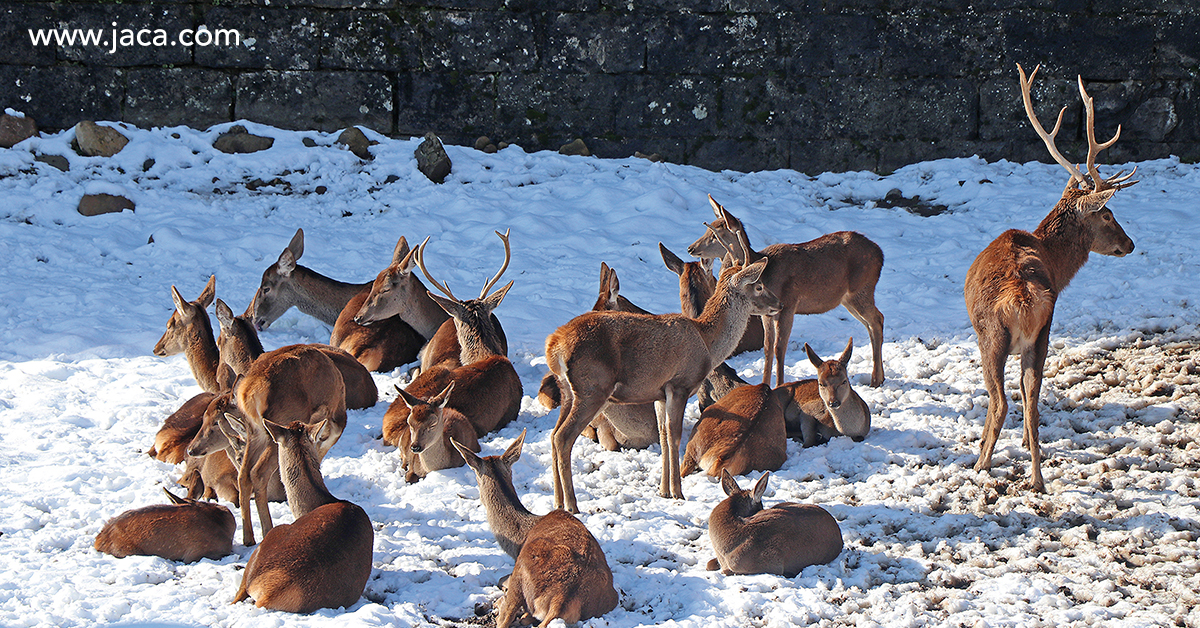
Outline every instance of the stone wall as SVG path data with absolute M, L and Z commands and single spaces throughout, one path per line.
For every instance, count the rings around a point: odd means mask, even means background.
M 617 157 L 656 152 L 675 162 L 745 171 L 788 167 L 806 172 L 853 169 L 886 171 L 917 160 L 978 154 L 988 159 L 1047 160 L 1021 109 L 1014 64 L 1045 64 L 1034 91 L 1043 123 L 1050 127 L 1059 106 L 1068 105 L 1059 147 L 1076 159 L 1083 126 L 1074 77 L 1081 73 L 1097 103 L 1099 136 L 1122 124 L 1122 140 L 1104 156 L 1107 162 L 1177 156 L 1193 161 L 1200 157 L 1200 36 L 1200 3 L 1193 0 L 564 0 L 176 0 L 8 2 L 0 6 L 0 104 L 24 111 L 45 128 L 65 128 L 82 119 L 123 120 L 143 127 L 184 124 L 198 128 L 242 118 L 292 129 L 334 130 L 358 124 L 389 135 L 418 135 L 433 129 L 448 143 L 471 144 L 482 134 L 530 149 L 554 149 L 579 136 L 599 156 Z M 173 38 L 183 29 L 238 29 L 240 46 L 92 47 L 31 44 L 28 28 L 113 29 L 162 29 Z

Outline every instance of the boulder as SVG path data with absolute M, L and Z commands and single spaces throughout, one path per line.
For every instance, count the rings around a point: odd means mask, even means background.
M 587 156 L 592 154 L 582 139 L 577 138 L 573 141 L 560 147 L 558 150 L 559 153 L 564 155 Z
M 0 148 L 9 148 L 22 141 L 37 134 L 37 126 L 32 118 L 15 116 L 7 114 L 0 115 Z
M 135 210 L 135 204 L 130 200 L 122 196 L 101 193 L 84 195 L 80 201 L 77 211 L 83 216 L 94 216 L 111 213 L 118 213 L 126 209 Z
M 241 125 L 235 125 L 215 140 L 213 146 L 219 151 L 229 154 L 240 154 L 257 152 L 268 149 L 273 145 L 275 139 L 251 134 Z
M 75 143 L 79 154 L 85 156 L 111 157 L 119 152 L 128 144 L 129 140 L 119 131 L 112 127 L 99 125 L 91 121 L 82 121 L 75 126 Z
M 450 173 L 452 164 L 440 140 L 432 131 L 425 135 L 424 141 L 419 145 L 414 154 L 417 160 L 419 170 L 432 181 L 436 183 L 443 183 L 446 176 Z
M 336 140 L 338 144 L 344 145 L 355 155 L 364 160 L 370 161 L 373 157 L 369 151 L 369 147 L 375 143 L 370 141 L 360 129 L 356 127 L 349 127 L 343 131 Z

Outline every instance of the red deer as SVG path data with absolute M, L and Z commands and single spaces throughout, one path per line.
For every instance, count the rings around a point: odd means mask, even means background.
M 326 487 L 320 469 L 320 460 L 341 431 L 329 419 L 312 424 L 294 422 L 285 427 L 267 420 L 262 424 L 279 451 L 279 473 L 284 480 L 289 504 L 296 521 L 271 528 L 248 561 L 234 603 L 253 597 L 256 606 L 294 613 L 310 613 L 321 608 L 339 608 L 352 606 L 360 599 L 371 572 L 373 556 L 373 529 L 370 519 L 361 507 L 333 496 Z
M 219 367 L 217 348 L 213 340 L 213 333 L 206 309 L 213 301 L 215 294 L 215 274 L 208 281 L 198 298 L 191 302 L 186 301 L 173 285 L 171 291 L 175 309 L 167 323 L 165 332 L 153 349 L 154 354 L 161 357 L 184 353 L 196 381 L 205 392 L 219 393 L 232 381 Z
M 127 511 L 108 521 L 95 539 L 94 546 L 96 550 L 120 558 L 133 555 L 157 556 L 171 560 L 188 563 L 197 561 L 202 558 L 219 559 L 232 553 L 232 541 L 236 525 L 233 515 L 225 506 L 179 497 L 164 489 L 172 503 L 149 506 Z
M 871 417 L 869 407 L 851 387 L 846 369 L 853 349 L 852 337 L 841 355 L 837 360 L 822 361 L 806 342 L 804 349 L 810 361 L 817 370 L 817 378 L 788 383 L 776 389 L 783 395 L 788 436 L 799 440 L 807 447 L 822 443 L 833 437 L 844 434 L 856 442 L 864 440 L 871 427 Z
M 708 562 L 708 570 L 721 569 L 726 575 L 770 573 L 792 578 L 809 565 L 830 563 L 840 554 L 843 544 L 840 529 L 835 519 L 820 506 L 785 502 L 764 510 L 762 500 L 770 473 L 764 473 L 751 491 L 742 490 L 728 471 L 722 471 L 721 484 L 728 497 L 714 508 L 709 519 L 709 536 L 717 557 Z
M 576 317 L 550 334 L 546 342 L 547 363 L 557 379 L 562 396 L 561 413 L 551 436 L 556 507 L 578 512 L 571 474 L 571 453 L 575 440 L 609 403 L 655 403 L 663 460 L 660 496 L 683 499 L 679 467 L 679 449 L 685 405 L 714 367 L 724 361 L 736 345 L 750 315 L 773 314 L 779 309 L 779 301 L 759 280 L 768 265 L 766 259 L 742 268 L 734 267 L 724 270 L 715 292 L 699 318 L 693 319 L 680 314 L 646 315 L 621 312 L 589 312 Z
M 240 503 L 237 488 L 237 469 L 225 450 L 219 450 L 209 455 L 187 458 L 184 471 L 177 483 L 186 489 L 188 498 L 198 500 L 203 499 L 207 500 L 220 499 L 235 504 Z
M 883 254 L 878 245 L 857 232 L 841 231 L 825 235 L 801 244 L 774 244 L 759 252 L 751 249 L 743 224 L 709 196 L 717 220 L 709 225 L 705 235 L 689 246 L 689 253 L 698 257 L 717 257 L 723 254 L 723 245 L 729 245 L 734 258 L 748 264 L 764 258 L 771 262 L 762 282 L 778 296 L 784 309 L 772 319 L 764 319 L 764 383 L 770 383 L 773 359 L 776 366 L 776 387 L 784 382 L 785 357 L 795 314 L 822 314 L 841 304 L 868 329 L 874 359 L 870 386 L 877 387 L 884 381 L 882 358 L 883 316 L 875 305 L 874 292 L 884 261 Z
M 228 365 L 234 376 L 244 375 L 249 369 L 251 363 L 265 352 L 256 331 L 244 315 L 234 316 L 231 309 L 220 299 L 216 299 L 215 309 L 220 328 L 217 344 L 221 362 Z M 345 388 L 347 409 L 360 409 L 372 407 L 378 400 L 378 390 L 373 378 L 367 368 L 347 352 L 339 348 L 322 344 L 313 344 L 312 347 L 326 354 L 333 362 L 342 376 Z
M 202 425 L 187 447 L 188 464 L 179 483 L 188 487 L 188 496 L 193 499 L 210 498 L 212 493 L 221 498 L 240 505 L 239 476 L 245 450 L 245 437 L 237 434 L 226 415 L 232 413 L 244 420 L 236 406 L 235 393 L 230 391 L 216 398 L 204 412 Z M 277 502 L 286 500 L 286 494 L 279 478 L 271 476 L 265 488 L 268 501 Z M 277 458 L 265 462 L 265 466 L 277 465 Z
M 518 498 L 511 476 L 512 465 L 519 459 L 525 435 L 524 430 L 502 455 L 482 458 L 457 442 L 452 442 L 476 474 L 481 500 L 487 513 L 489 525 L 502 549 L 516 560 L 515 567 L 497 611 L 496 627 L 508 628 L 521 611 L 525 610 L 545 626 L 555 619 L 561 619 L 570 624 L 606 614 L 617 606 L 618 597 L 606 558 L 596 539 L 578 519 L 560 508 L 540 517 L 528 511 Z
M 1018 64 L 1023 102 L 1030 122 L 1055 161 L 1071 175 L 1060 200 L 1032 233 L 1015 229 L 1004 232 L 977 256 L 966 275 L 964 294 L 969 317 L 977 335 L 989 403 L 976 470 L 990 470 L 992 454 L 1008 410 L 1004 388 L 1005 363 L 1009 354 L 1021 355 L 1021 391 L 1024 414 L 1023 442 L 1030 450 L 1032 462 L 1032 490 L 1044 493 L 1044 482 L 1040 470 L 1039 421 L 1038 402 L 1056 298 L 1088 259 L 1089 251 L 1120 258 L 1132 252 L 1135 246 L 1106 205 L 1115 192 L 1138 181 L 1127 181 L 1135 174 L 1120 172 L 1106 180 L 1100 176 L 1095 164 L 1097 154 L 1117 141 L 1121 128 L 1104 144 L 1096 143 L 1093 102 L 1079 78 L 1079 90 L 1086 109 L 1086 132 L 1089 145 L 1086 176 L 1057 150 L 1055 141 L 1066 107 L 1060 113 L 1053 132 L 1047 134 L 1035 115 L 1029 90 L 1038 68 L 1027 78 Z
M 753 470 L 778 470 L 787 459 L 787 438 L 782 395 L 778 395 L 766 384 L 738 387 L 704 410 L 689 439 L 682 464 L 681 474 L 686 476 L 702 468 L 709 476 L 716 477 L 725 471 L 739 476 Z
M 452 316 L 458 333 L 461 366 L 453 367 L 443 363 L 421 373 L 404 391 L 418 398 L 431 398 L 453 381 L 457 391 L 448 405 L 468 418 L 479 436 L 507 425 L 519 413 L 522 394 L 520 380 L 511 362 L 502 352 L 500 332 L 492 312 L 501 302 L 513 283 L 509 283 L 492 294 L 487 293 L 496 283 L 507 266 L 511 254 L 507 235 L 496 232 L 505 245 L 505 260 L 500 270 L 484 287 L 479 298 L 461 301 L 454 297 L 448 288 L 431 277 L 424 264 L 427 247 L 424 243 L 417 250 L 418 265 L 429 282 L 446 296 L 428 295 Z M 383 419 L 383 435 L 385 444 L 398 446 L 406 458 L 412 453 L 408 451 L 408 408 L 401 400 L 390 406 Z
M 147 452 L 150 457 L 172 464 L 183 462 L 187 459 L 186 450 L 189 442 L 193 439 L 200 428 L 205 410 L 218 395 L 208 392 L 202 392 L 189 399 L 176 411 L 167 417 L 156 435 L 154 444 Z
M 411 454 L 405 479 L 410 483 L 417 481 L 433 471 L 462 466 L 465 462 L 450 443 L 452 438 L 477 453 L 480 449 L 475 430 L 469 419 L 456 410 L 447 406 L 455 382 L 451 381 L 446 388 L 437 395 L 427 400 L 414 397 L 398 387 L 399 399 L 408 406 L 409 450 Z

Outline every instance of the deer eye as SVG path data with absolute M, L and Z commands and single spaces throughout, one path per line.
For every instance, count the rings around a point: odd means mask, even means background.
M 270 292 L 271 288 L 268 286 L 264 286 L 262 287 L 261 288 L 261 292 L 264 296 L 265 295 Z

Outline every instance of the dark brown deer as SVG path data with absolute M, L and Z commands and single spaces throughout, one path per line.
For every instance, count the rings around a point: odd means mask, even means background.
M 585 619 L 601 616 L 617 607 L 618 597 L 606 558 L 596 539 L 581 522 L 569 513 L 560 509 L 541 516 L 532 514 L 521 504 L 512 481 L 511 466 L 519 459 L 525 435 L 524 430 L 502 455 L 482 458 L 456 441 L 452 443 L 476 474 L 481 500 L 487 513 L 489 525 L 502 549 L 516 560 L 516 564 L 497 612 L 496 627 L 508 628 L 521 610 L 526 610 L 544 626 L 558 618 L 572 624 Z
M 821 507 L 809 504 L 783 503 L 764 509 L 762 503 L 770 472 L 764 473 L 752 491 L 742 491 L 728 471 L 722 471 L 721 484 L 728 497 L 714 508 L 709 519 L 709 536 L 717 557 L 708 562 L 708 570 L 721 569 L 726 575 L 770 573 L 792 578 L 809 565 L 830 563 L 841 553 L 843 542 L 838 522 Z
M 480 448 L 474 428 L 469 419 L 453 408 L 447 407 L 455 382 L 451 381 L 446 388 L 437 395 L 426 400 L 418 398 L 397 387 L 398 398 L 410 408 L 407 421 L 409 430 L 408 449 L 412 456 L 408 458 L 408 468 L 405 478 L 408 483 L 416 482 L 433 471 L 462 466 L 465 462 L 449 441 L 454 439 L 472 451 L 479 452 Z
M 232 553 L 232 541 L 236 525 L 233 515 L 225 506 L 179 497 L 163 488 L 172 503 L 148 506 L 127 511 L 108 521 L 95 539 L 94 546 L 96 550 L 120 558 L 133 555 L 157 556 L 171 560 L 188 563 L 197 561 L 202 558 L 219 559 Z
M 738 387 L 704 410 L 689 439 L 682 464 L 681 474 L 687 476 L 699 469 L 716 478 L 724 471 L 737 475 L 742 475 L 752 470 L 778 470 L 787 459 L 787 438 L 784 416 L 783 396 L 775 393 L 766 383 L 757 385 Z
M 197 382 L 204 391 L 218 394 L 233 380 L 221 369 L 216 346 L 213 340 L 213 331 L 206 309 L 215 299 L 215 275 L 212 275 L 196 301 L 187 302 L 173 285 L 171 291 L 175 309 L 167 323 L 165 332 L 152 350 L 155 355 L 162 357 L 183 353 Z
M 822 314 L 841 304 L 868 329 L 874 360 L 870 385 L 877 388 L 884 380 L 882 357 L 883 315 L 875 305 L 874 292 L 884 262 L 882 250 L 876 244 L 858 232 L 842 231 L 824 235 L 805 243 L 771 245 L 759 252 L 750 247 L 744 225 L 709 196 L 717 220 L 709 225 L 706 233 L 689 247 L 689 253 L 702 259 L 722 256 L 727 245 L 734 259 L 749 263 L 764 258 L 772 261 L 763 280 L 765 285 L 779 296 L 784 309 L 771 320 L 764 319 L 764 383 L 770 383 L 773 360 L 776 367 L 776 387 L 784 382 L 785 357 L 795 314 Z
M 216 340 L 221 362 L 228 365 L 234 376 L 244 375 L 255 360 L 265 352 L 256 331 L 245 315 L 234 316 L 231 309 L 220 299 L 216 299 L 215 306 L 220 332 Z M 341 374 L 345 388 L 347 409 L 362 409 L 374 406 L 378 399 L 378 390 L 373 378 L 367 368 L 346 351 L 330 345 L 312 344 L 311 346 L 327 355 Z
M 852 337 L 841 355 L 837 360 L 821 360 L 806 342 L 804 349 L 810 361 L 817 370 L 817 378 L 788 383 L 776 389 L 783 397 L 785 408 L 784 415 L 789 438 L 797 439 L 806 447 L 817 445 L 839 435 L 849 436 L 855 443 L 864 440 L 871 427 L 871 415 L 868 406 L 851 387 L 846 369 L 853 350 Z
M 1122 171 L 1107 179 L 1101 178 L 1095 163 L 1098 153 L 1118 141 L 1120 126 L 1110 140 L 1102 144 L 1095 140 L 1094 104 L 1079 78 L 1079 90 L 1086 109 L 1086 132 L 1089 146 L 1086 175 L 1060 153 L 1054 144 L 1066 107 L 1060 113 L 1053 131 L 1047 134 L 1034 113 L 1030 89 L 1038 68 L 1027 78 L 1018 64 L 1024 106 L 1030 122 L 1055 161 L 1071 175 L 1061 198 L 1033 233 L 1019 230 L 1005 231 L 976 257 L 967 273 L 964 292 L 968 315 L 977 334 L 989 404 L 976 471 L 990 469 L 992 454 L 1008 410 L 1004 388 L 1004 374 L 1007 355 L 1021 355 L 1021 389 L 1024 418 L 1023 443 L 1029 448 L 1032 460 L 1031 489 L 1044 493 L 1044 482 L 1040 471 L 1039 420 L 1038 403 L 1053 313 L 1057 297 L 1087 260 L 1090 252 L 1119 257 L 1132 253 L 1135 246 L 1106 205 L 1116 191 L 1137 183 Z
M 680 314 L 646 315 L 617 312 L 589 312 L 576 317 L 552 333 L 546 340 L 547 363 L 558 381 L 563 400 L 559 418 L 551 436 L 556 507 L 578 512 L 571 474 L 571 453 L 575 440 L 609 403 L 655 403 L 663 458 L 660 496 L 683 499 L 679 466 L 679 449 L 685 405 L 714 367 L 726 359 L 736 345 L 750 316 L 777 313 L 780 301 L 759 280 L 768 265 L 765 259 L 743 268 L 735 267 L 724 270 L 715 292 L 699 318 L 692 319 Z
M 341 282 L 322 275 L 297 263 L 304 250 L 304 236 L 302 228 L 297 231 L 276 262 L 263 271 L 261 282 L 247 312 L 256 329 L 263 330 L 293 307 L 332 326 L 349 301 L 365 289 L 370 287 L 370 283 L 357 284 Z
M 321 459 L 341 430 L 326 419 L 316 423 L 293 422 L 287 428 L 265 420 L 263 426 L 279 450 L 279 472 L 284 481 L 288 499 L 295 521 L 271 529 L 248 561 L 234 603 L 253 597 L 256 606 L 293 613 L 309 613 L 322 608 L 340 608 L 352 606 L 360 599 L 371 572 L 373 556 L 373 529 L 370 519 L 361 507 L 333 496 L 326 488 L 320 469 Z

